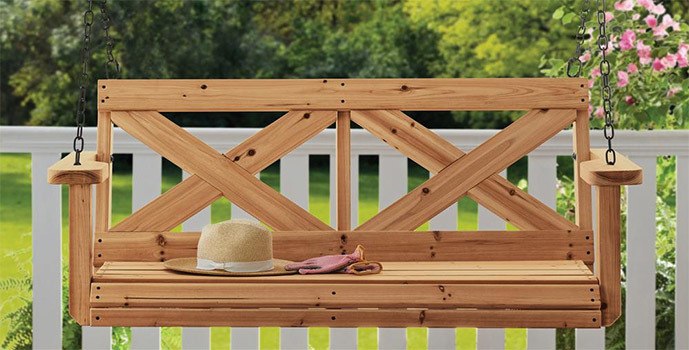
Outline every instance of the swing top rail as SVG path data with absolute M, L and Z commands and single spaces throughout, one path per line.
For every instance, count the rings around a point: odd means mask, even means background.
M 312 110 L 385 110 L 430 111 L 461 110 L 494 110 L 566 109 L 587 110 L 589 98 L 586 78 L 494 78 L 482 79 L 450 78 L 446 79 L 428 78 L 386 79 L 209 79 L 121 80 L 98 80 L 98 107 L 100 111 L 125 110 L 155 110 L 161 112 L 216 112 Z

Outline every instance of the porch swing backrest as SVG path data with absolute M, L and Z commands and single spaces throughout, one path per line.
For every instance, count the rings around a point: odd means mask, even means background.
M 222 196 L 274 229 L 274 256 L 285 259 L 300 260 L 316 255 L 351 251 L 356 244 L 364 244 L 370 258 L 385 261 L 581 260 L 588 265 L 593 263 L 593 241 L 591 233 L 591 187 L 577 175 L 577 223 L 571 223 L 549 207 L 500 176 L 500 172 L 574 122 L 574 149 L 577 165 L 590 159 L 588 135 L 588 92 L 585 79 L 510 78 L 506 79 L 320 79 L 298 80 L 100 80 L 98 86 L 99 121 L 96 160 L 109 160 L 112 152 L 112 128 L 115 124 L 192 175 L 114 226 L 110 228 L 111 176 L 97 186 L 94 266 L 100 266 L 107 261 L 159 261 L 177 257 L 194 256 L 199 233 L 180 235 L 171 230 Z M 350 168 L 349 124 L 350 120 L 382 140 L 435 175 L 364 223 L 351 229 L 349 194 Z M 337 228 L 330 227 L 256 178 L 256 174 L 325 129 L 337 122 Z M 470 152 L 457 148 L 408 116 L 402 111 L 450 111 L 454 110 L 526 110 L 523 116 Z M 218 152 L 166 118 L 163 112 L 222 112 L 266 111 L 286 113 L 276 121 L 224 154 Z M 521 230 L 516 232 L 413 232 L 420 226 L 465 195 Z

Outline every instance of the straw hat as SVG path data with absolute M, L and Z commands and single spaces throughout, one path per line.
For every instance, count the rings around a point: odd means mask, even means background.
M 168 260 L 163 264 L 166 268 L 178 271 L 199 274 L 230 276 L 259 276 L 291 274 L 295 272 L 285 270 L 285 265 L 292 262 L 279 259 L 273 259 L 272 252 L 272 236 L 270 232 L 258 223 L 246 220 L 230 220 L 214 224 L 206 225 L 202 230 L 197 249 L 197 258 L 180 258 Z

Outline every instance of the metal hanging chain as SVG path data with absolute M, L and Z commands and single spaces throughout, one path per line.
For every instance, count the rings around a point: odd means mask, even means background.
M 109 31 L 111 19 L 107 9 L 107 0 L 102 0 L 100 3 L 101 21 L 103 29 L 106 49 L 106 61 L 105 65 L 106 79 L 110 79 L 110 67 L 114 68 L 115 78 L 119 77 L 120 71 L 120 67 L 118 62 L 113 55 L 114 41 L 110 35 Z
M 94 17 L 92 0 L 88 0 L 88 7 L 83 16 L 84 30 L 84 34 L 81 52 L 81 62 L 82 70 L 79 82 L 79 93 L 76 105 L 76 124 L 77 128 L 76 135 L 73 141 L 73 149 L 75 153 L 75 161 L 74 165 L 81 165 L 80 160 L 80 155 L 84 148 L 83 128 L 85 123 L 85 114 L 87 101 L 86 86 L 88 82 L 88 63 L 91 51 L 91 33 Z
M 581 62 L 580 57 L 582 54 L 582 47 L 586 38 L 586 22 L 588 19 L 590 11 L 590 0 L 584 0 L 581 10 L 580 17 L 580 24 L 576 36 L 577 44 L 572 57 L 568 59 L 567 63 L 566 74 L 571 78 L 580 76 L 582 71 L 583 62 Z M 572 70 L 573 66 L 578 69 L 574 72 Z
M 91 53 L 91 35 L 94 18 L 93 5 L 93 0 L 87 0 L 88 7 L 83 16 L 84 30 L 84 35 L 83 44 L 81 52 L 81 59 L 82 71 L 79 83 L 79 93 L 77 101 L 76 114 L 76 121 L 77 131 L 73 143 L 73 149 L 75 153 L 75 161 L 74 165 L 81 165 L 80 161 L 80 157 L 84 147 L 83 128 L 85 124 L 87 99 L 86 88 L 89 82 L 88 65 Z M 120 72 L 120 68 L 119 64 L 113 55 L 114 41 L 109 33 L 111 19 L 107 9 L 107 0 L 101 0 L 99 4 L 101 16 L 101 21 L 104 33 L 106 52 L 106 62 L 105 64 L 106 78 L 110 80 L 110 73 L 112 67 L 113 69 L 117 78 Z
M 599 8 L 597 12 L 597 17 L 599 28 L 599 33 L 597 45 L 602 57 L 599 67 L 601 74 L 601 97 L 604 113 L 604 136 L 607 141 L 607 149 L 605 155 L 605 160 L 608 165 L 614 165 L 616 162 L 616 154 L 612 146 L 612 141 L 614 137 L 613 114 L 613 108 L 611 100 L 612 96 L 612 90 L 610 86 L 609 76 L 611 69 L 610 63 L 607 59 L 606 54 L 606 50 L 610 47 L 609 38 L 607 33 L 605 13 L 606 4 L 606 0 L 599 0 Z

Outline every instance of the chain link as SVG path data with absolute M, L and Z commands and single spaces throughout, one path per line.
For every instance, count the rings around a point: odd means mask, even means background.
M 87 99 L 86 86 L 89 78 L 88 69 L 88 63 L 91 51 L 91 31 L 94 19 L 93 4 L 93 0 L 88 0 L 88 7 L 83 16 L 84 32 L 81 54 L 81 67 L 82 69 L 79 81 L 79 92 L 76 105 L 76 124 L 77 128 L 76 135 L 73 141 L 73 149 L 75 153 L 75 161 L 74 165 L 81 165 L 80 160 L 80 156 L 84 148 L 83 128 L 85 123 Z
M 612 89 L 610 86 L 610 79 L 609 75 L 611 70 L 610 62 L 607 60 L 606 53 L 610 44 L 607 30 L 605 8 L 606 10 L 606 0 L 598 0 L 599 4 L 597 14 L 597 18 L 599 29 L 599 34 L 597 42 L 598 49 L 601 53 L 601 60 L 599 67 L 601 74 L 601 97 L 604 114 L 604 136 L 607 141 L 607 149 L 605 155 L 605 160 L 608 165 L 614 165 L 616 162 L 616 153 L 612 146 L 612 142 L 615 132 L 613 122 Z
M 110 16 L 107 9 L 107 0 L 102 0 L 100 3 L 101 21 L 103 29 L 105 41 L 106 51 L 106 61 L 105 65 L 106 79 L 110 79 L 110 70 L 113 66 L 115 74 L 115 78 L 119 77 L 120 71 L 120 67 L 118 62 L 115 58 L 113 54 L 114 42 L 113 38 L 110 36 L 109 31 L 111 20 Z
M 578 77 L 581 75 L 583 63 L 581 61 L 579 57 L 582 55 L 582 47 L 586 38 L 586 22 L 588 18 L 590 11 L 590 0 L 584 0 L 581 11 L 580 16 L 580 24 L 576 36 L 577 44 L 572 57 L 567 61 L 567 65 L 566 72 L 569 77 Z M 574 66 L 577 69 L 574 73 L 572 70 Z

